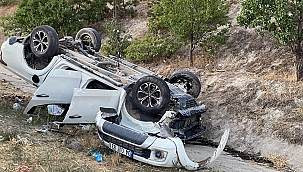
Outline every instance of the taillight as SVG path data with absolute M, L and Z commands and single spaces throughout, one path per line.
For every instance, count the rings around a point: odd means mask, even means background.
M 3 61 L 2 56 L 2 51 L 0 51 L 0 63 L 1 63 L 6 66 L 8 65 Z

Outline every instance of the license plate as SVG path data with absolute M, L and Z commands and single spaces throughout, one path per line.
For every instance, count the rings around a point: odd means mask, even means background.
M 129 150 L 115 144 L 111 143 L 109 143 L 110 148 L 115 151 L 124 155 L 128 157 L 133 158 L 133 151 Z

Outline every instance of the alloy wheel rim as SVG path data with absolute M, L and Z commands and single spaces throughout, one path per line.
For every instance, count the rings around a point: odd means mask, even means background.
M 152 108 L 160 105 L 162 99 L 161 96 L 162 94 L 160 89 L 156 84 L 149 82 L 142 84 L 139 88 L 137 95 L 138 101 L 139 99 L 140 104 L 148 108 Z
M 41 53 L 45 52 L 48 48 L 49 44 L 48 43 L 48 38 L 45 32 L 41 31 L 40 31 L 36 33 L 33 38 L 33 43 L 35 51 Z

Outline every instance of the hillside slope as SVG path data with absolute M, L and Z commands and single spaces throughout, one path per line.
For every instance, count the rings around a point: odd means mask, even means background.
M 303 157 L 303 149 L 302 145 L 303 141 L 302 123 L 303 119 L 303 99 L 302 82 L 295 82 L 295 71 L 294 62 L 295 58 L 288 47 L 275 47 L 275 40 L 268 34 L 261 38 L 255 30 L 242 28 L 238 26 L 235 18 L 240 11 L 240 7 L 239 3 L 233 3 L 229 16 L 233 25 L 229 34 L 229 38 L 226 45 L 222 46 L 219 51 L 216 58 L 211 59 L 207 56 L 203 56 L 199 51 L 195 51 L 195 65 L 192 69 L 187 66 L 186 48 L 171 59 L 166 59 L 160 62 L 147 65 L 150 69 L 156 71 L 165 76 L 169 76 L 174 72 L 181 69 L 186 69 L 192 71 L 200 77 L 202 84 L 202 92 L 198 98 L 198 102 L 208 105 L 208 111 L 203 117 L 208 128 L 207 133 L 203 136 L 208 139 L 218 141 L 225 128 L 231 128 L 230 138 L 228 144 L 229 147 L 242 152 L 254 155 L 262 156 L 274 162 L 277 167 L 284 171 L 286 166 L 296 171 L 303 171 L 303 164 L 300 162 Z M 141 35 L 146 31 L 145 21 L 141 17 L 137 25 L 133 20 L 125 25 L 130 34 Z

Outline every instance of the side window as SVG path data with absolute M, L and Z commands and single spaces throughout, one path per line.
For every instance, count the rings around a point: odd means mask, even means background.
M 105 84 L 100 82 L 100 81 L 95 80 L 93 81 L 92 81 L 88 84 L 86 88 L 89 89 L 102 89 L 115 90 L 115 89 Z

